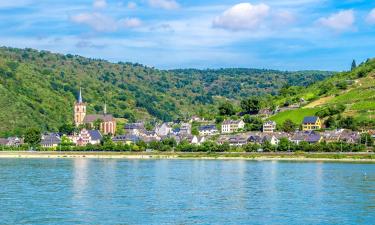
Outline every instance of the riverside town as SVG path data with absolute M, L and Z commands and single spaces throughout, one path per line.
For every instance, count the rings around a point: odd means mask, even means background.
M 315 115 L 304 116 L 300 123 L 296 124 L 289 119 L 285 120 L 282 124 L 278 124 L 270 118 L 277 113 L 299 107 L 305 102 L 302 98 L 300 103 L 289 107 L 270 109 L 260 109 L 254 114 L 237 115 L 233 113 L 221 113 L 215 120 L 210 120 L 194 115 L 187 119 L 152 124 L 141 121 L 119 125 L 116 118 L 111 114 L 107 112 L 107 107 L 105 102 L 102 113 L 96 114 L 87 114 L 87 104 L 84 100 L 82 89 L 80 89 L 77 100 L 72 111 L 74 124 L 68 123 L 62 126 L 58 132 L 49 132 L 36 129 L 29 129 L 23 137 L 9 137 L 0 139 L 1 150 L 24 150 L 53 151 L 154 151 L 205 152 L 283 152 L 301 151 L 314 152 L 356 152 L 373 151 L 375 133 L 374 129 L 353 130 L 347 127 L 350 122 L 342 123 L 344 127 L 326 128 L 327 120 L 323 121 L 319 116 Z M 220 105 L 219 111 L 230 111 L 231 105 Z M 257 101 L 251 98 L 249 105 Z

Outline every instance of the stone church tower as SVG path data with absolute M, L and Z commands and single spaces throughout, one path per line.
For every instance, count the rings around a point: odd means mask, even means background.
M 77 127 L 82 124 L 83 124 L 84 119 L 86 115 L 86 105 L 82 100 L 82 93 L 81 89 L 80 89 L 78 101 L 75 103 L 74 108 L 74 120 L 75 124 Z

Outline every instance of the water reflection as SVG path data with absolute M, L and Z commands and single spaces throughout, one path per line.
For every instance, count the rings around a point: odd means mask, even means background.
M 355 224 L 372 225 L 374 220 L 375 194 L 375 165 L 371 164 L 268 162 L 220 160 L 118 160 L 78 159 L 53 160 L 23 159 L 0 161 L 0 168 L 2 172 L 0 187 L 0 207 L 4 213 L 0 213 L 0 223 L 11 224 L 167 224 L 265 224 L 269 225 L 332 224 L 348 225 Z M 363 176 L 365 170 L 367 176 L 366 180 Z

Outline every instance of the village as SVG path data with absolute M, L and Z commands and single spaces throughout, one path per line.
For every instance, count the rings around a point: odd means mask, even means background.
M 212 142 L 218 145 L 227 145 L 231 147 L 240 147 L 251 144 L 258 147 L 254 151 L 263 151 L 262 146 L 270 146 L 276 150 L 282 140 L 298 145 L 305 143 L 309 144 L 326 143 L 362 144 L 361 135 L 365 133 L 370 135 L 369 140 L 365 144 L 372 142 L 370 139 L 375 138 L 375 132 L 371 131 L 362 132 L 345 129 L 325 130 L 319 117 L 315 116 L 311 116 L 305 117 L 298 128 L 290 132 L 278 131 L 276 122 L 265 119 L 262 127 L 262 131 L 245 131 L 245 123 L 243 119 L 234 120 L 230 119 L 225 119 L 220 125 L 214 121 L 209 121 L 197 116 L 192 116 L 189 121 L 167 122 L 158 124 L 152 129 L 147 129 L 144 122 L 128 123 L 124 125 L 124 134 L 116 134 L 117 123 L 113 115 L 107 113 L 106 104 L 101 114 L 87 114 L 86 103 L 83 101 L 81 89 L 77 101 L 74 105 L 74 124 L 79 131 L 69 135 L 58 133 L 42 133 L 39 145 L 42 149 L 59 150 L 62 145 L 82 147 L 89 146 L 97 146 L 102 145 L 104 139 L 109 140 L 116 145 L 135 145 L 141 142 L 146 144 L 160 142 L 167 139 L 172 140 L 177 144 L 184 142 L 189 144 L 198 146 L 208 142 Z M 0 146 L 17 147 L 24 145 L 24 139 L 19 137 L 11 137 L 7 138 L 0 138 Z M 197 129 L 196 133 L 193 130 L 193 124 Z

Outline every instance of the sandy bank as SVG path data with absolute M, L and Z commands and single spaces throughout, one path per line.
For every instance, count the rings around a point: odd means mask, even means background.
M 375 155 L 371 153 L 326 153 L 295 154 L 291 153 L 274 153 L 270 154 L 264 153 L 217 153 L 213 154 L 199 153 L 140 153 L 118 152 L 0 152 L 0 159 L 3 158 L 81 158 L 114 159 L 194 159 L 217 160 L 244 160 L 271 161 L 275 160 L 284 161 L 321 161 L 344 162 L 354 162 L 375 163 Z

